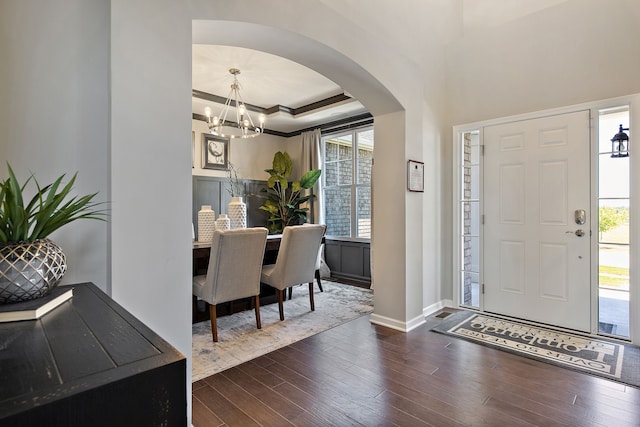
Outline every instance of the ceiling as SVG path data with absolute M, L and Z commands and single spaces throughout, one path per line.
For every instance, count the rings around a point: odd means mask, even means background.
M 334 82 L 304 66 L 281 57 L 249 49 L 229 46 L 194 44 L 192 48 L 192 87 L 195 95 L 192 99 L 193 116 L 204 120 L 204 109 L 208 105 L 216 115 L 222 108 L 220 103 L 228 96 L 233 77 L 228 70 L 236 67 L 242 72 L 238 77 L 241 88 L 241 94 L 246 104 L 252 104 L 267 115 L 266 132 L 284 136 L 292 136 L 303 130 L 311 129 L 322 125 L 368 114 L 366 108 L 347 94 Z M 402 14 L 399 22 L 388 18 L 398 10 L 396 3 L 382 2 L 372 3 L 378 7 L 363 9 L 360 0 L 321 0 L 324 6 L 338 10 L 346 17 L 353 17 L 355 26 L 367 21 L 366 31 L 379 31 L 383 29 L 389 32 L 390 46 L 416 63 L 421 70 L 428 70 L 433 60 L 428 49 L 422 49 L 425 53 L 416 52 L 415 44 L 392 41 L 415 40 L 447 43 L 459 37 L 472 37 L 475 32 L 501 25 L 561 4 L 568 0 L 461 0 L 460 16 L 446 15 L 451 7 L 438 1 L 406 0 L 406 9 L 414 12 Z M 460 20 L 460 27 L 450 24 Z M 257 123 L 257 112 L 252 116 Z
M 368 114 L 367 110 L 362 104 L 345 93 L 342 88 L 327 78 L 304 66 L 281 57 L 245 48 L 227 46 L 194 44 L 192 48 L 192 86 L 193 90 L 192 105 L 194 117 L 204 116 L 204 109 L 209 105 L 214 115 L 221 111 L 222 103 L 228 97 L 233 78 L 229 71 L 230 67 L 239 69 L 240 94 L 246 104 L 255 106 L 266 115 L 265 127 L 267 132 L 285 136 L 292 136 L 303 130 Z M 256 124 L 259 112 L 251 113 Z

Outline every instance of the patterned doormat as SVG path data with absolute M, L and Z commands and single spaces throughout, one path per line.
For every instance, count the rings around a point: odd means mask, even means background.
M 520 322 L 502 319 L 472 312 L 460 311 L 447 317 L 438 325 L 432 328 L 433 331 L 457 337 L 522 356 L 563 367 L 595 375 L 640 388 L 640 347 L 629 344 L 535 326 Z

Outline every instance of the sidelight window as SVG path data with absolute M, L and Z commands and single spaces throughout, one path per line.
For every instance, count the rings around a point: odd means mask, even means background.
M 461 196 L 460 203 L 461 220 L 459 225 L 460 245 L 461 251 L 460 255 L 461 277 L 461 305 L 473 308 L 480 308 L 480 206 L 480 152 L 479 131 L 461 133 L 460 145 L 461 145 L 459 164 L 462 175 L 460 181 L 461 185 L 460 192 Z
M 598 196 L 598 290 L 599 313 L 598 332 L 604 334 L 625 337 L 629 337 L 629 308 L 630 230 L 629 226 L 630 210 L 630 168 L 629 157 L 612 157 L 612 148 L 611 139 L 618 131 L 620 124 L 625 128 L 629 128 L 629 108 L 625 107 L 609 109 L 599 111 Z

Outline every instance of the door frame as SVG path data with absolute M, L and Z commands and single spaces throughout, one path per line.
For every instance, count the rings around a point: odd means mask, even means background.
M 461 290 L 461 238 L 459 225 L 462 217 L 460 208 L 461 192 L 461 165 L 459 160 L 461 156 L 460 141 L 465 132 L 479 131 L 479 144 L 483 145 L 483 127 L 523 120 L 527 120 L 585 110 L 590 110 L 591 128 L 590 137 L 591 181 L 591 222 L 593 230 L 598 222 L 597 214 L 598 210 L 597 188 L 598 170 L 597 166 L 598 134 L 598 110 L 627 105 L 630 111 L 630 128 L 640 127 L 640 94 L 626 96 L 552 109 L 453 126 L 452 139 L 452 197 L 451 210 L 452 214 L 452 267 L 453 301 L 455 307 L 460 307 L 462 299 Z M 630 236 L 632 244 L 630 248 L 630 299 L 629 303 L 630 317 L 630 339 L 635 344 L 640 344 L 640 282 L 638 284 L 640 264 L 640 244 L 632 242 L 640 242 L 640 178 L 633 181 L 633 177 L 640 174 L 633 171 L 640 171 L 640 149 L 634 150 L 631 140 L 630 145 L 630 174 L 632 178 L 630 193 Z M 591 334 L 598 335 L 598 246 L 598 239 L 592 239 L 591 244 L 591 308 Z M 480 235 L 480 284 L 484 283 L 484 274 L 482 270 L 483 254 L 483 231 L 481 226 Z M 481 291 L 479 301 L 479 310 L 484 311 L 484 299 Z M 480 192 L 480 212 L 483 213 L 483 188 Z M 635 137 L 635 146 L 640 147 L 640 137 Z M 480 165 L 480 174 L 483 174 L 483 161 L 481 156 Z M 634 133 L 640 136 L 640 129 Z M 634 151 L 639 154 L 634 156 Z

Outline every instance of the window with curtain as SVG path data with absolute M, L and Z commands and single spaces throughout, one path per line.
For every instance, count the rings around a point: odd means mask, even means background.
M 374 132 L 372 126 L 368 126 L 323 136 L 324 146 L 323 189 L 325 216 L 325 222 L 327 226 L 327 235 L 333 236 L 363 238 L 367 239 L 371 237 L 371 177 L 374 141 Z

